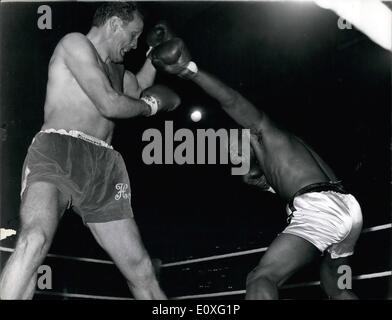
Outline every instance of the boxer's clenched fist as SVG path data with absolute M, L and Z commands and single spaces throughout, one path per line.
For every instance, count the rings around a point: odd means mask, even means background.
M 155 85 L 143 91 L 141 98 L 144 102 L 148 104 L 151 110 L 150 116 L 153 115 L 159 111 L 163 110 L 164 111 L 172 111 L 180 105 L 181 101 L 180 97 L 172 90 L 167 87 L 160 85 Z
M 163 70 L 171 74 L 174 74 L 186 78 L 192 78 L 193 75 L 197 73 L 197 67 L 195 63 L 191 61 L 191 57 L 183 41 L 179 38 L 175 37 L 159 45 L 152 50 L 151 55 L 151 60 L 155 67 L 159 69 Z
M 157 46 L 164 42 L 165 42 L 171 39 L 175 36 L 173 32 L 170 28 L 166 22 L 159 22 L 147 33 L 146 37 L 146 41 L 149 47 L 149 49 L 147 53 L 148 58 L 149 57 L 152 49 Z

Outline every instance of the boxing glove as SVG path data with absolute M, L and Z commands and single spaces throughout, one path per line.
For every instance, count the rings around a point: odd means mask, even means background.
M 174 33 L 173 32 L 167 24 L 167 23 L 163 21 L 158 23 L 147 33 L 146 37 L 146 41 L 149 47 L 155 47 L 159 45 L 164 42 L 168 41 L 174 37 Z
M 153 49 L 150 57 L 153 64 L 157 69 L 163 70 L 171 74 L 174 74 L 184 78 L 191 78 L 198 72 L 197 67 L 195 63 L 191 61 L 190 55 L 183 41 L 179 38 L 176 37 L 162 43 L 154 48 Z
M 159 85 L 155 85 L 144 90 L 141 96 L 141 100 L 145 102 L 149 106 L 151 110 L 150 116 L 155 114 L 159 111 L 172 111 L 180 105 L 181 101 L 180 97 L 172 90 L 165 86 Z

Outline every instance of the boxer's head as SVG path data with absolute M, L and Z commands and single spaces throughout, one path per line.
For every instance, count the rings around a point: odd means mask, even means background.
M 96 11 L 93 20 L 93 27 L 100 28 L 104 34 L 107 41 L 107 47 L 110 60 L 117 63 L 121 63 L 126 52 L 137 48 L 138 39 L 143 30 L 143 19 L 135 4 L 122 2 L 111 2 L 101 5 Z
M 255 185 L 253 186 L 261 187 L 262 189 L 269 188 L 266 186 L 266 182 L 265 178 L 264 173 L 257 159 L 254 151 L 252 146 L 251 145 L 250 152 L 250 157 L 249 172 L 242 177 L 243 181 L 244 182 L 250 185 Z
M 242 139 L 238 139 L 230 142 L 230 158 L 233 163 L 243 162 L 241 163 L 247 162 L 247 166 L 249 167 L 249 172 L 242 176 L 242 181 L 250 185 L 256 186 L 264 190 L 268 190 L 270 186 L 267 181 L 264 174 L 263 170 L 260 165 L 258 161 L 254 150 L 251 144 L 248 156 L 242 153 L 243 149 L 242 143 Z

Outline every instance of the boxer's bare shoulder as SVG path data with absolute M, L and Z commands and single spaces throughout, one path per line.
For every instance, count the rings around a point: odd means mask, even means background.
M 97 67 L 106 73 L 107 73 L 107 69 L 104 62 L 100 58 L 96 49 L 90 41 L 86 36 L 80 33 L 71 33 L 66 35 L 61 39 L 57 45 L 51 58 L 49 64 L 49 71 L 50 73 L 53 69 L 57 71 L 56 67 L 62 66 L 66 68 L 71 74 L 76 64 L 77 65 L 86 64 L 85 66 Z

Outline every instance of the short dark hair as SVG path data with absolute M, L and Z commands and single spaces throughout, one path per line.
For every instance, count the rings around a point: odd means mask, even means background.
M 139 12 L 138 11 L 136 4 L 132 2 L 124 2 L 119 1 L 115 2 L 107 2 L 99 6 L 96 11 L 94 15 L 92 25 L 96 27 L 99 27 L 105 24 L 107 20 L 114 16 L 116 16 L 123 21 L 127 23 L 131 22 L 134 18 L 134 14 Z

